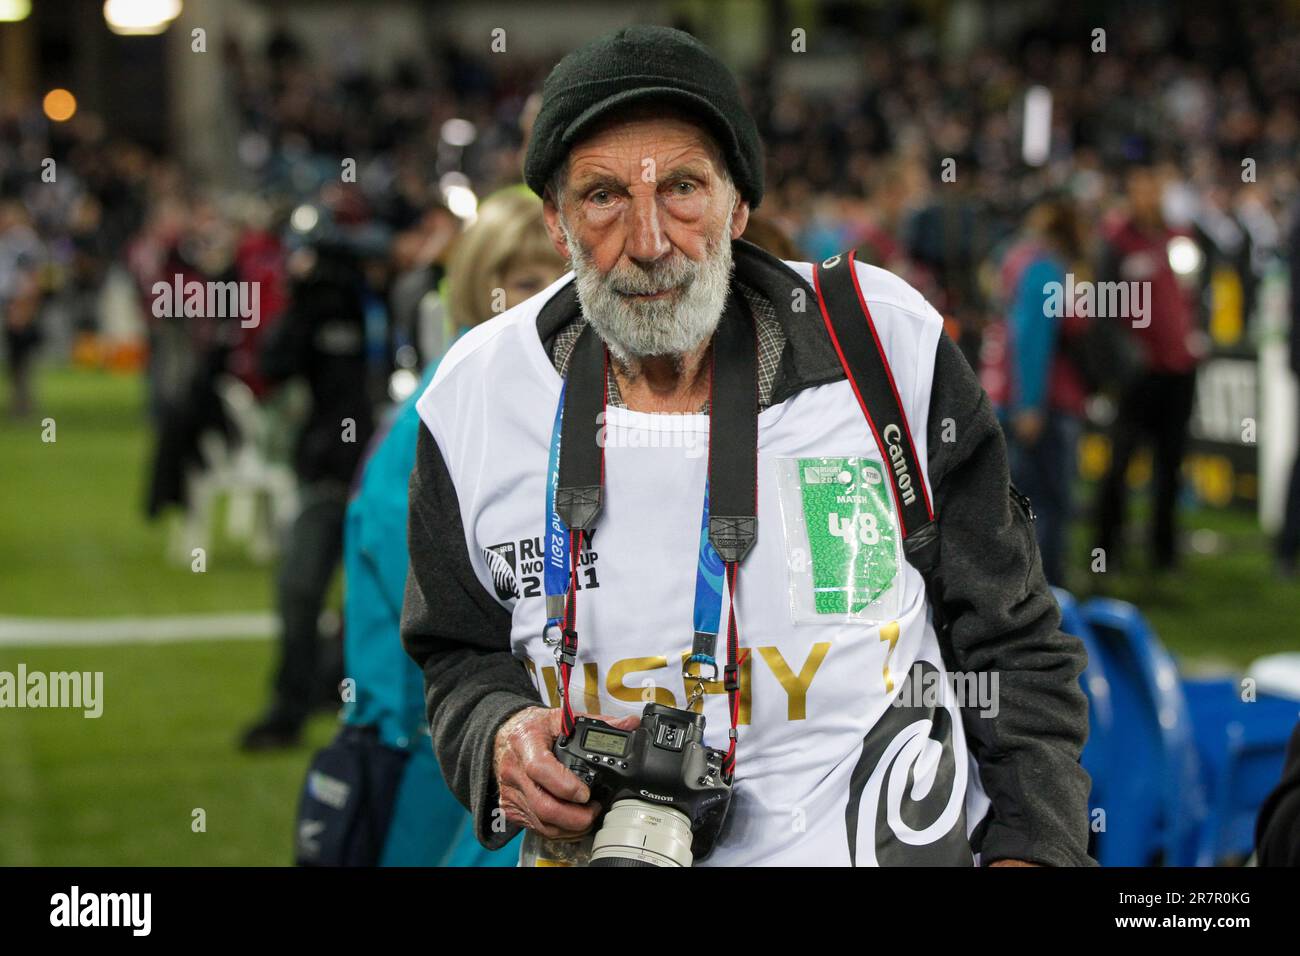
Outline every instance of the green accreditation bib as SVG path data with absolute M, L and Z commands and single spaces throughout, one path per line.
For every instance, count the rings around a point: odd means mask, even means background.
M 876 623 L 893 618 L 899 609 L 895 585 L 900 579 L 897 523 L 883 464 L 871 459 L 855 457 L 817 457 L 780 460 L 782 510 L 787 542 L 791 585 L 791 604 L 795 620 L 825 620 L 825 615 L 839 615 L 848 620 Z

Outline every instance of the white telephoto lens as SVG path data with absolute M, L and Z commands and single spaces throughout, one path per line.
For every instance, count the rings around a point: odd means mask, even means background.
M 635 799 L 624 799 L 615 802 L 606 815 L 593 843 L 590 866 L 643 866 L 688 867 L 692 864 L 692 834 L 689 818 L 678 810 Z

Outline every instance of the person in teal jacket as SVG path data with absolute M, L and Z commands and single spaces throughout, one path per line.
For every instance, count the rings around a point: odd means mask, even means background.
M 425 711 L 423 675 L 401 647 L 399 624 L 407 567 L 407 496 L 409 476 L 414 466 L 419 419 L 415 404 L 437 369 L 433 361 L 418 386 L 397 411 L 386 434 L 377 436 L 346 514 L 344 537 L 344 669 L 355 690 L 342 715 L 349 726 L 376 727 L 381 743 L 409 753 L 380 861 L 384 866 L 510 866 L 518 861 L 518 840 L 496 852 L 485 850 L 473 836 L 470 817 L 446 787 L 431 748 Z M 523 187 L 510 187 L 483 201 L 477 220 L 460 239 L 451 256 L 447 276 L 436 295 L 446 304 L 447 340 L 544 289 L 564 272 L 565 265 L 546 238 L 540 201 Z
M 1074 511 L 1073 486 L 1077 470 L 1076 454 L 1088 390 L 1067 344 L 1079 335 L 1084 318 L 1076 316 L 1073 304 L 1062 301 L 1068 274 L 1078 268 L 1084 258 L 1081 227 L 1072 201 L 1056 197 L 1039 202 L 1028 214 L 1025 235 L 1008 250 L 1002 260 L 1002 282 L 1006 306 L 1006 384 L 997 399 L 1007 438 L 1012 483 L 1032 501 L 1037 517 L 1035 525 L 1044 571 L 1051 585 L 1067 587 L 1068 528 Z

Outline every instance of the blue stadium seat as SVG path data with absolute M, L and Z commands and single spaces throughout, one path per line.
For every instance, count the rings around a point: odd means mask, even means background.
M 1242 701 L 1242 686 L 1232 678 L 1185 680 L 1184 690 L 1191 714 L 1209 796 L 1209 812 L 1198 841 L 1197 864 L 1209 866 L 1242 861 L 1253 852 L 1255 821 L 1260 805 L 1280 778 L 1287 742 L 1300 714 L 1300 701 L 1262 693 L 1253 702 Z
M 1105 662 L 1096 646 L 1097 640 L 1079 608 L 1079 602 L 1074 600 L 1074 595 L 1062 588 L 1053 588 L 1052 592 L 1061 608 L 1061 630 L 1082 640 L 1088 655 L 1088 665 L 1079 676 L 1079 683 L 1088 699 L 1088 743 L 1084 745 L 1081 763 L 1092 779 L 1092 794 L 1088 802 L 1088 810 L 1099 807 L 1110 764 L 1109 746 L 1115 731 L 1114 705 L 1110 701 L 1110 685 L 1106 680 Z
M 1114 707 L 1105 670 L 1104 656 L 1096 646 L 1096 639 L 1080 611 L 1078 603 L 1070 592 L 1054 587 L 1054 593 L 1062 612 L 1061 630 L 1081 639 L 1088 654 L 1088 663 L 1079 679 L 1089 703 L 1089 735 L 1081 757 L 1081 764 L 1091 777 L 1092 785 L 1089 800 L 1090 822 L 1095 818 L 1095 811 L 1107 805 L 1107 792 L 1112 782 L 1110 745 L 1115 736 Z M 1101 835 L 1094 831 L 1090 851 L 1099 861 L 1105 849 Z
M 1092 633 L 1092 654 L 1102 661 L 1112 707 L 1114 733 L 1110 734 L 1106 788 L 1103 793 L 1107 829 L 1099 841 L 1099 861 L 1106 865 L 1195 865 L 1202 823 L 1208 811 L 1199 758 L 1193 738 L 1193 726 L 1174 661 L 1134 605 L 1112 599 L 1094 598 L 1080 605 L 1078 611 Z

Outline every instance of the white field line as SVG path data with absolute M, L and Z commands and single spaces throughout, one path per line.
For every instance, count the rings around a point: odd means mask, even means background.
M 58 619 L 46 618 L 0 617 L 0 646 L 73 646 L 176 643 L 220 639 L 258 640 L 273 637 L 278 631 L 278 618 L 271 612 L 207 614 L 168 616 Z

